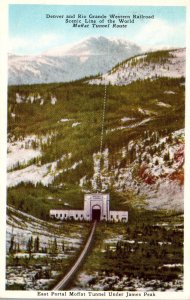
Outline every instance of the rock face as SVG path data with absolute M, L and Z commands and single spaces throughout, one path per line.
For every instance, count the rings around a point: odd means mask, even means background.
M 14 85 L 59 82 L 66 82 L 82 78 L 83 77 L 106 72 L 118 63 L 128 58 L 141 52 L 141 48 L 137 45 L 126 40 L 116 39 L 109 39 L 101 36 L 96 38 L 94 37 L 89 38 L 79 43 L 66 48 L 64 47 L 57 48 L 37 56 L 25 56 L 9 55 L 9 84 Z

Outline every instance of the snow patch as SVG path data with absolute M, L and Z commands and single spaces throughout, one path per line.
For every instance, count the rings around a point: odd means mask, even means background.
M 16 103 L 18 103 L 18 104 L 23 102 L 23 100 L 19 93 L 16 93 Z
M 131 121 L 136 119 L 134 118 L 128 117 L 124 117 L 120 120 L 123 122 L 126 122 Z
M 75 127 L 81 124 L 80 122 L 76 122 L 72 124 L 72 127 Z
M 159 101 L 156 103 L 156 104 L 161 107 L 171 108 L 170 107 L 172 106 L 169 104 L 167 104 L 163 102 Z
M 173 91 L 164 91 L 164 94 L 175 94 L 175 92 Z
M 7 152 L 8 150 L 7 159 L 7 169 L 9 170 L 18 166 L 27 164 L 29 162 L 33 159 L 42 156 L 41 150 L 39 146 L 39 141 L 35 135 L 31 136 L 28 136 L 21 140 L 19 140 L 12 142 L 8 142 L 7 145 Z M 34 149 L 34 144 L 36 145 L 35 148 L 37 149 Z
M 57 98 L 55 96 L 51 96 L 51 104 L 54 105 L 55 105 L 56 101 L 57 103 Z
M 70 121 L 70 120 L 66 118 L 62 118 L 61 120 L 60 118 L 60 121 L 57 122 L 62 122 L 62 123 Z

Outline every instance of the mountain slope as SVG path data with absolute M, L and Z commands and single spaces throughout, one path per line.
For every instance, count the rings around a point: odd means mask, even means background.
M 117 39 L 109 39 L 101 36 L 96 38 L 94 37 L 89 38 L 79 43 L 66 48 L 62 47 L 50 50 L 42 55 L 36 56 L 23 56 L 9 55 L 9 85 L 16 85 L 40 83 L 65 82 L 75 80 L 87 76 L 105 72 L 112 68 L 115 64 L 141 52 L 140 46 L 125 40 Z
M 184 78 L 167 78 L 161 77 L 154 80 L 137 80 L 125 86 L 107 86 L 107 99 L 103 143 L 103 153 L 99 153 L 102 127 L 102 112 L 105 89 L 104 85 L 90 85 L 83 81 L 71 83 L 42 85 L 20 86 L 9 87 L 8 158 L 9 163 L 8 182 L 8 203 L 18 208 L 41 218 L 48 218 L 49 209 L 53 208 L 68 207 L 82 209 L 84 193 L 100 189 L 105 192 L 109 190 L 111 197 L 111 209 L 128 209 L 131 205 L 138 208 L 183 210 L 183 168 L 184 146 L 184 99 L 185 95 Z M 98 178 L 99 170 L 101 175 L 100 183 Z M 101 187 L 97 186 L 101 183 Z
M 159 77 L 163 77 L 178 78 L 185 76 L 185 49 L 178 49 L 174 50 L 163 50 L 152 52 L 147 53 L 143 55 L 138 55 L 123 62 L 119 64 L 110 71 L 97 79 L 93 79 L 89 82 L 92 84 L 101 84 L 124 85 L 130 84 L 132 82 L 138 80 L 143 80 L 149 78 L 153 80 Z

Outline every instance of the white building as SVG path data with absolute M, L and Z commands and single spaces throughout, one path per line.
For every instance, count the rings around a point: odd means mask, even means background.
M 84 210 L 62 210 L 54 209 L 50 210 L 50 217 L 63 220 L 70 220 L 68 219 L 92 221 L 94 220 L 103 221 L 103 220 L 108 221 L 114 221 L 119 222 L 117 221 L 127 222 L 128 220 L 128 212 L 126 211 L 110 211 L 110 198 L 109 194 L 96 193 L 92 194 L 86 194 L 84 197 Z

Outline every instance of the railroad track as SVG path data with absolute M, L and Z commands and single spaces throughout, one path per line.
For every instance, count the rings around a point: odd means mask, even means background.
M 88 252 L 89 249 L 92 243 L 94 234 L 96 229 L 97 221 L 94 221 L 92 229 L 88 239 L 84 247 L 84 248 L 76 261 L 72 267 L 69 271 L 62 279 L 52 290 L 58 290 L 65 289 L 68 285 L 71 280 L 79 268 L 83 260 Z

